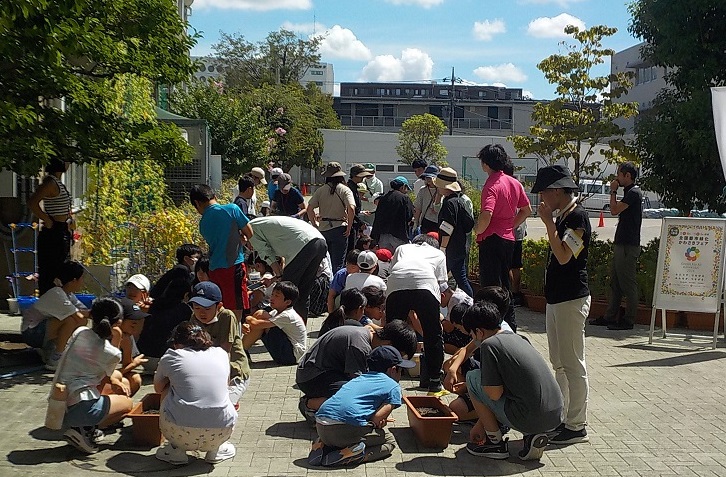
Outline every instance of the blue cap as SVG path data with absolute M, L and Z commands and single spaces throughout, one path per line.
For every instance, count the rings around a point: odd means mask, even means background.
M 390 187 L 394 189 L 397 189 L 401 187 L 401 186 L 405 186 L 410 189 L 410 186 L 408 180 L 403 176 L 396 176 L 390 183 Z
M 384 372 L 394 366 L 411 369 L 417 365 L 412 361 L 403 359 L 400 353 L 395 347 L 388 345 L 385 345 L 374 348 L 367 358 L 368 367 L 370 371 Z
M 189 300 L 190 303 L 195 303 L 206 308 L 216 304 L 222 301 L 222 294 L 220 288 L 215 283 L 208 281 L 203 281 L 194 286 L 192 296 Z

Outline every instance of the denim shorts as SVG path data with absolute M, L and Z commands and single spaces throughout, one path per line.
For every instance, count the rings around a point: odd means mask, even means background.
M 110 400 L 109 396 L 103 396 L 94 400 L 87 400 L 81 401 L 67 408 L 64 420 L 64 427 L 83 427 L 94 426 L 98 424 L 108 415 L 110 408 Z
M 475 369 L 466 373 L 466 382 L 470 398 L 483 404 L 493 412 L 499 422 L 511 428 L 514 428 L 505 413 L 505 404 L 506 400 L 503 396 L 499 399 L 495 401 L 490 398 L 484 391 L 481 384 L 481 372 L 479 369 Z
M 37 325 L 35 327 L 24 330 L 21 333 L 22 338 L 25 343 L 33 348 L 43 349 L 45 342 L 46 331 L 48 323 L 48 319 L 45 319 Z

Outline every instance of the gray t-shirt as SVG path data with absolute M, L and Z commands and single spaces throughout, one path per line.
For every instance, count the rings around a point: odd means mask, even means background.
M 481 348 L 481 386 L 504 386 L 505 412 L 514 428 L 524 433 L 535 433 L 556 428 L 561 422 L 563 407 L 563 398 L 559 387 L 546 362 L 527 340 L 514 333 L 503 331 L 483 341 Z
M 367 371 L 367 358 L 371 351 L 371 333 L 368 327 L 341 326 L 329 331 L 323 335 L 313 344 L 302 358 L 298 366 L 296 377 L 296 383 L 308 382 L 328 371 L 336 371 L 355 376 L 359 375 Z

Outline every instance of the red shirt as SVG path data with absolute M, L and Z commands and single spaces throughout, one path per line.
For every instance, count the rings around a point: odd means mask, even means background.
M 495 234 L 504 239 L 514 241 L 513 224 L 517 210 L 530 205 L 529 200 L 521 183 L 516 178 L 506 175 L 501 171 L 491 172 L 482 189 L 481 200 L 481 211 L 489 211 L 493 215 L 486 230 L 482 233 L 477 235 L 477 242 L 480 242 L 489 236 Z

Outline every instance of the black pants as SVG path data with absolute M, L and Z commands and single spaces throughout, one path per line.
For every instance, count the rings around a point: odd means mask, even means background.
M 293 307 L 303 319 L 306 323 L 308 315 L 308 304 L 311 291 L 316 278 L 318 269 L 327 252 L 327 246 L 324 238 L 315 238 L 306 244 L 289 264 L 285 265 L 282 276 L 282 280 L 290 281 L 298 287 L 299 291 L 299 297 Z
M 415 310 L 422 327 L 425 359 L 421 365 L 426 367 L 426 371 L 430 383 L 439 383 L 443 375 L 442 368 L 444 357 L 443 332 L 439 317 L 440 303 L 429 291 L 417 289 L 413 290 L 401 290 L 391 293 L 386 299 L 386 312 L 387 320 L 396 319 L 406 320 L 410 310 Z
M 54 222 L 52 228 L 42 228 L 38 236 L 37 252 L 38 260 L 38 284 L 39 294 L 41 295 L 55 286 L 53 282 L 58 276 L 60 270 L 64 262 L 69 259 L 71 242 L 72 236 L 67 224 L 64 222 Z
M 479 264 L 480 286 L 499 286 L 507 290 L 511 287 L 509 276 L 515 242 L 511 240 L 506 240 L 496 235 L 491 235 L 479 243 Z

